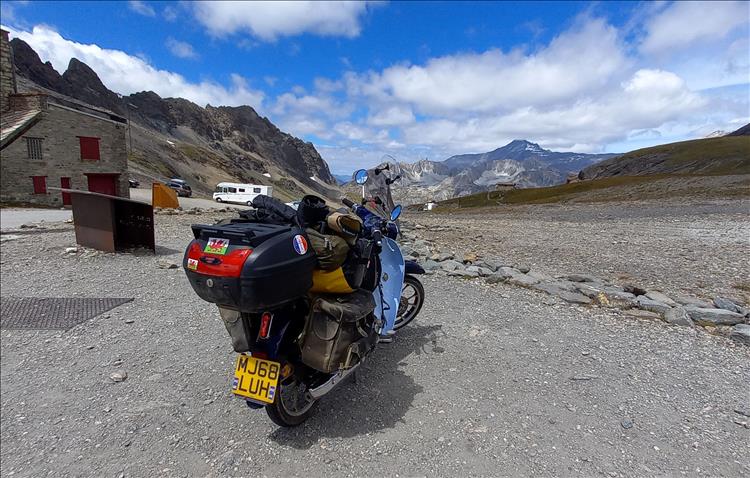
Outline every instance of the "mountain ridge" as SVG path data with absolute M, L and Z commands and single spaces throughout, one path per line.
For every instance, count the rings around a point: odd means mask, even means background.
M 133 146 L 131 157 L 136 175 L 159 180 L 170 175 L 180 175 L 194 184 L 194 188 L 208 194 L 219 180 L 270 182 L 264 174 L 272 174 L 275 190 L 284 190 L 288 197 L 295 197 L 303 193 L 313 192 L 331 198 L 336 197 L 338 185 L 328 166 L 313 145 L 282 131 L 267 118 L 261 116 L 250 106 L 201 106 L 182 98 L 163 98 L 152 91 L 143 91 L 124 96 L 119 95 L 106 87 L 93 69 L 76 58 L 71 59 L 65 72 L 59 74 L 49 62 L 43 63 L 36 52 L 25 42 L 17 38 L 10 42 L 17 74 L 31 82 L 24 87 L 29 90 L 41 88 L 112 112 L 132 120 Z M 203 174 L 195 172 L 196 167 L 187 167 L 186 163 L 197 163 L 198 169 L 210 169 Z
M 544 149 L 536 143 L 521 139 L 516 139 L 505 145 L 488 152 L 455 155 L 440 161 L 421 160 L 415 163 L 390 162 L 393 174 L 399 174 L 403 177 L 392 186 L 394 196 L 406 205 L 433 200 L 438 201 L 495 189 L 499 185 L 515 184 L 519 187 L 530 187 L 547 186 L 565 183 L 568 174 L 576 173 L 585 167 L 600 161 L 616 156 L 615 154 L 594 154 L 559 152 Z

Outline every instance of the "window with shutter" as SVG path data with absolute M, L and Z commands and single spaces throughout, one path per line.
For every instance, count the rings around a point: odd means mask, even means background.
M 38 138 L 26 137 L 27 147 L 28 159 L 35 160 L 39 160 L 43 159 L 42 146 L 42 138 Z
M 34 194 L 46 194 L 47 192 L 46 180 L 46 176 L 32 176 Z
M 79 137 L 81 157 L 82 160 L 91 160 L 95 161 L 100 160 L 99 138 L 89 137 Z

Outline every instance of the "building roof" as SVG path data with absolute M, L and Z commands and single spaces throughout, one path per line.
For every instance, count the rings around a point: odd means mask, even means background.
M 11 143 L 31 126 L 36 122 L 41 113 L 40 109 L 30 109 L 32 110 L 12 111 L 4 112 L 0 118 L 0 149 L 4 148 Z

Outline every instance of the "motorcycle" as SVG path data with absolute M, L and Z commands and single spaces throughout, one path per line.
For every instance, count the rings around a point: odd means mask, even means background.
M 237 355 L 231 391 L 253 409 L 265 408 L 270 419 L 279 426 L 290 427 L 302 424 L 314 413 L 319 400 L 357 371 L 379 344 L 391 342 L 395 331 L 415 318 L 424 303 L 424 290 L 414 275 L 425 272 L 418 265 L 404 260 L 396 241 L 401 206 L 393 204 L 389 193 L 392 180 L 384 175 L 385 168 L 357 171 L 355 179 L 365 193 L 360 205 L 346 199 L 341 200 L 361 222 L 361 230 L 348 239 L 353 251 L 346 265 L 330 271 L 319 270 L 320 258 L 312 249 L 314 232 L 299 223 L 297 211 L 272 198 L 260 197 L 254 202 L 258 213 L 215 225 L 192 225 L 194 238 L 188 246 L 183 261 L 183 267 L 195 292 L 203 299 L 216 304 Z

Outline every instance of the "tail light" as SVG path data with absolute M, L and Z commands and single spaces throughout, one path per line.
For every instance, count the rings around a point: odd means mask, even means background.
M 271 313 L 267 312 L 264 312 L 261 317 L 259 336 L 260 339 L 267 339 L 270 333 L 270 330 L 273 317 Z
M 252 249 L 246 246 L 235 246 L 225 254 L 214 254 L 204 252 L 198 241 L 194 240 L 188 248 L 187 268 L 192 271 L 207 275 L 226 277 L 240 277 L 244 263 L 252 252 Z

